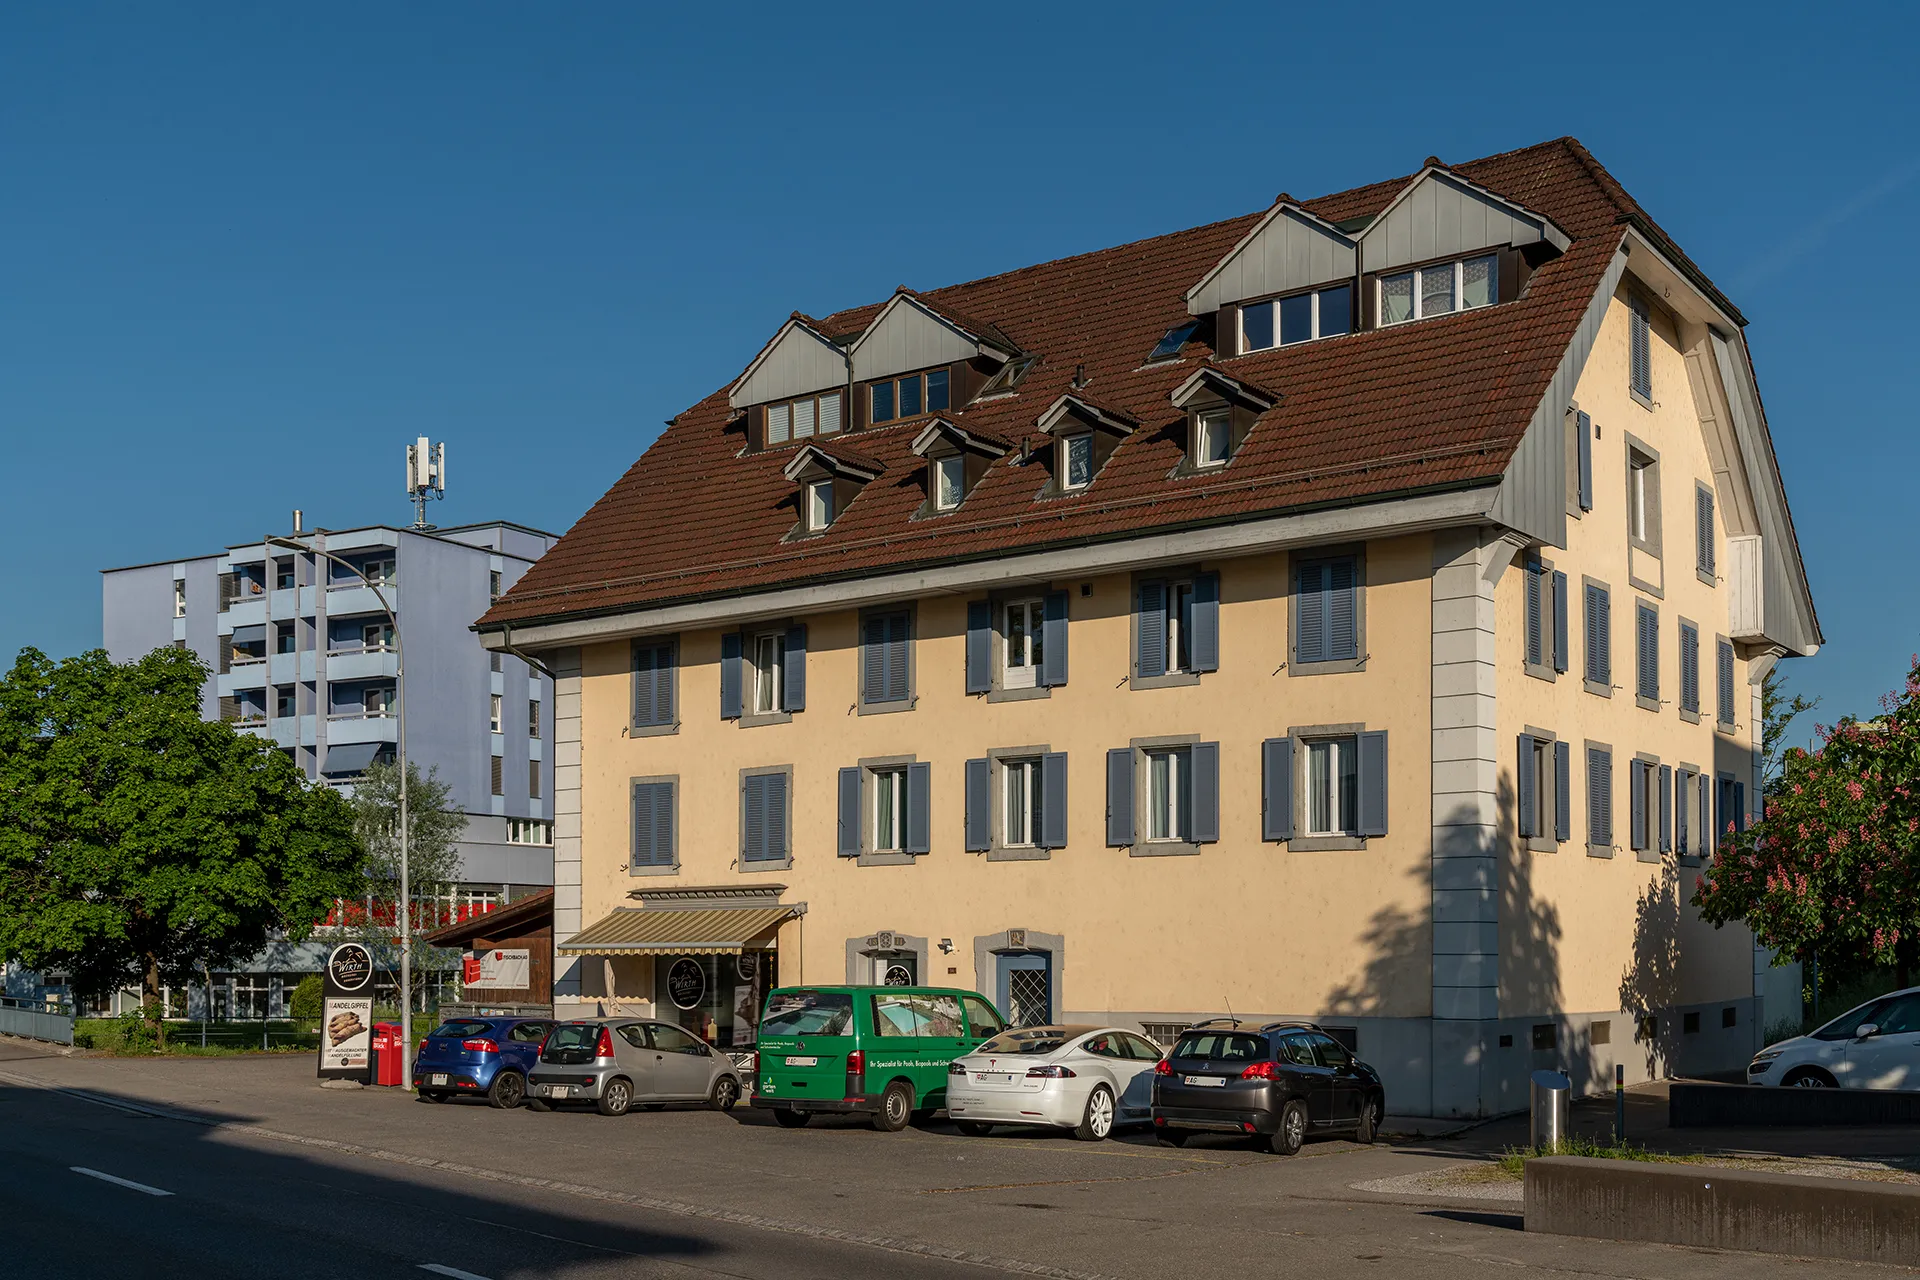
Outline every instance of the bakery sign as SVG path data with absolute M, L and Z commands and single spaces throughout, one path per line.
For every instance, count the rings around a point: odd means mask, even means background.
M 334 948 L 323 972 L 323 1007 L 318 1054 L 317 1073 L 321 1078 L 345 1078 L 366 1081 L 370 1078 L 374 965 L 370 951 L 362 943 L 350 942 Z
M 462 959 L 462 985 L 468 989 L 501 989 L 524 990 L 530 987 L 531 949 L 492 949 L 467 953 Z

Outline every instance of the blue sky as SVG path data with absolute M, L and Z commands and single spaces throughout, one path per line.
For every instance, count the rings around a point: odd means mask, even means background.
M 1263 208 L 1282 189 L 1303 197 L 1571 133 L 1579 136 L 1743 308 L 1829 646 L 1790 674 L 1832 714 L 1869 711 L 1920 646 L 1920 593 L 1910 587 L 1918 445 L 1911 404 L 1913 292 L 1897 246 L 1920 239 L 1920 91 L 1909 60 L 1920 25 L 1911 6 L 1748 7 L 1736 22 L 1700 6 L 1585 8 L 1104 5 L 1023 7 L 986 18 L 960 7 L 342 4 L 321 6 L 12 4 L 0 9 L 0 515 L 0 656 L 29 644 L 63 655 L 99 643 L 99 568 L 203 552 L 285 526 L 292 506 L 328 527 L 403 519 L 402 446 L 419 433 L 449 441 L 451 494 L 433 513 L 442 524 L 501 517 L 562 531 L 642 452 L 667 417 L 733 377 L 792 308 L 821 314 L 911 285 L 922 289 Z

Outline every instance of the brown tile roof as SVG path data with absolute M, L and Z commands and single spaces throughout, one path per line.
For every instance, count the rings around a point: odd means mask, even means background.
M 923 503 L 925 463 L 909 451 L 925 419 L 860 432 L 858 450 L 884 469 L 822 536 L 791 544 L 794 486 L 781 475 L 792 449 L 743 454 L 743 422 L 729 414 L 724 388 L 679 415 L 644 455 L 482 619 L 481 626 L 609 612 L 1007 553 L 1498 481 L 1548 385 L 1631 219 L 1653 224 L 1576 140 L 1564 139 L 1448 167 L 1465 178 L 1552 219 L 1574 243 L 1534 273 L 1523 298 L 1494 308 L 1226 359 L 1221 368 L 1284 397 L 1258 421 L 1227 468 L 1201 476 L 1168 478 L 1185 447 L 1168 394 L 1199 367 L 1202 349 L 1143 368 L 1154 343 L 1188 317 L 1183 296 L 1265 211 L 917 295 L 967 327 L 990 325 L 1039 359 L 1015 391 L 943 415 L 969 429 L 1020 442 L 1084 365 L 1085 394 L 1140 421 L 1085 492 L 1038 503 L 1045 467 L 1014 452 L 994 461 L 958 511 L 934 523 L 909 519 Z M 1301 203 L 1333 223 L 1377 215 L 1410 180 L 1412 174 Z M 860 331 L 884 302 L 825 316 L 817 328 L 837 338 Z

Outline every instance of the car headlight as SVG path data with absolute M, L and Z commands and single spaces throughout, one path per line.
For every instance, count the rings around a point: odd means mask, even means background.
M 1754 1063 L 1769 1062 L 1779 1058 L 1785 1051 L 1780 1048 L 1767 1048 L 1756 1054 L 1753 1060 Z

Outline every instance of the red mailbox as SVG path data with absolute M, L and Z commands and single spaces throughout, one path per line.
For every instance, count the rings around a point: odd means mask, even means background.
M 382 1022 L 373 1024 L 372 1047 L 374 1075 L 373 1084 L 384 1086 L 406 1086 L 402 1028 L 397 1023 Z

